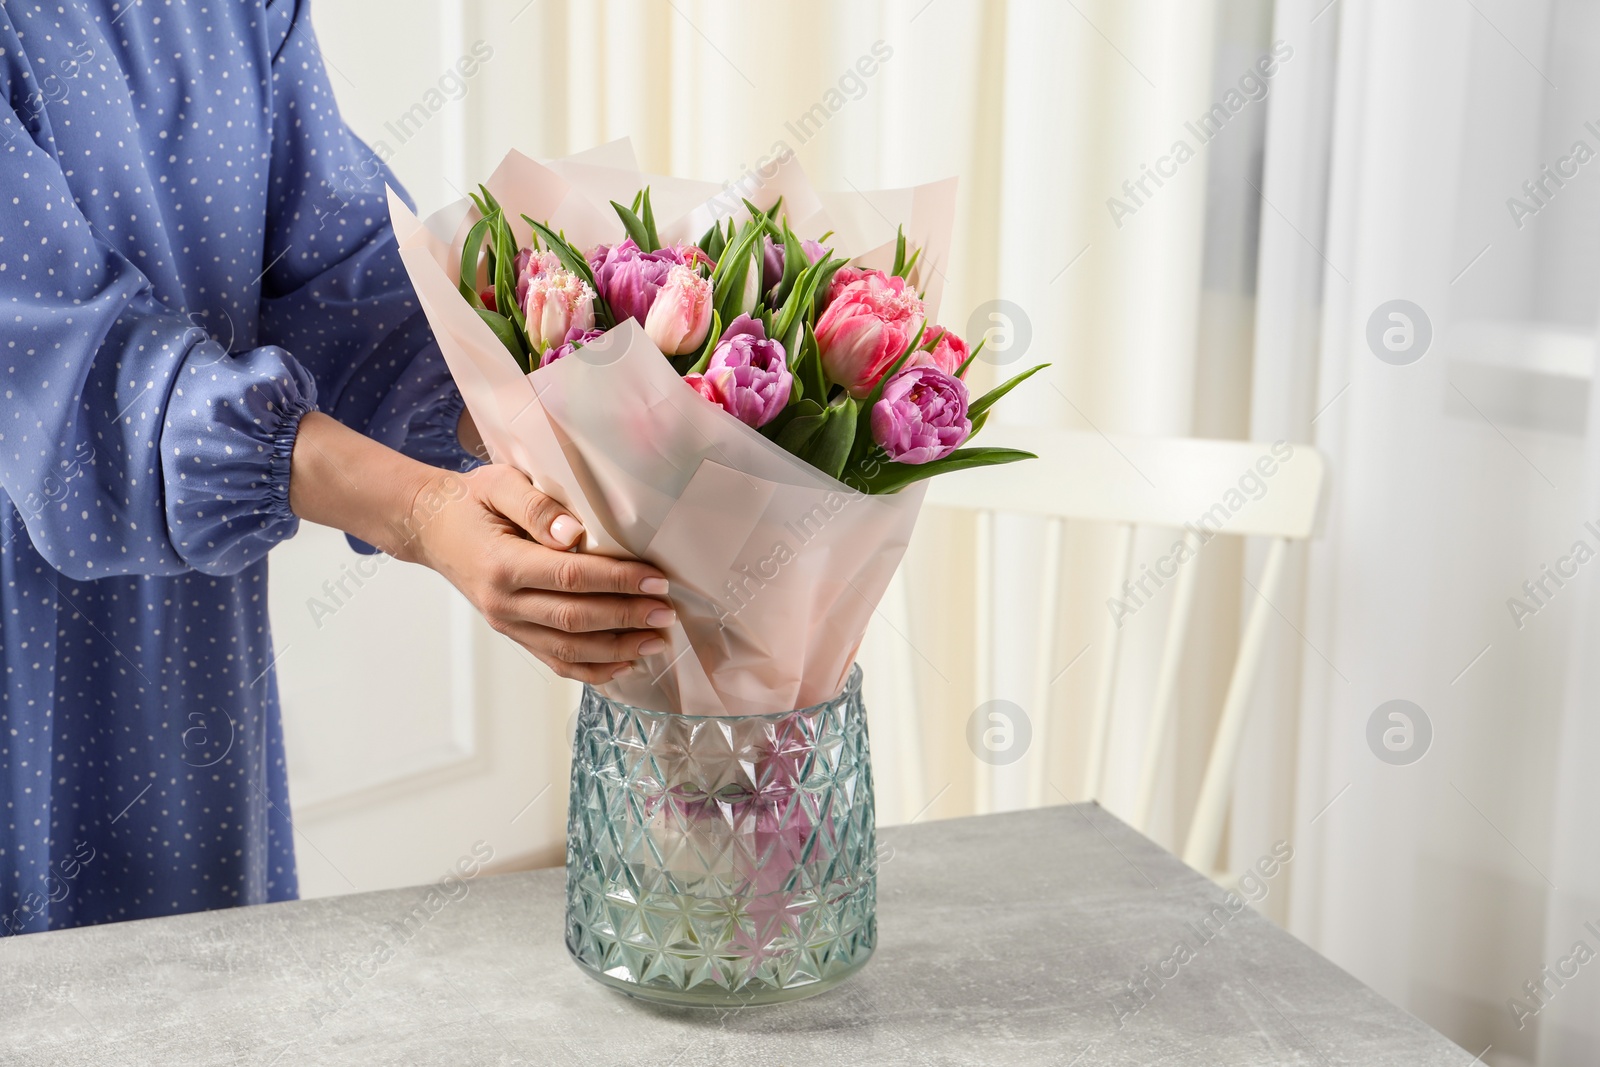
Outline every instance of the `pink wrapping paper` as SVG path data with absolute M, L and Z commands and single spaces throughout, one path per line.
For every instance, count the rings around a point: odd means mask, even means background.
M 391 192 L 390 205 L 403 260 L 450 369 L 494 461 L 513 465 L 580 519 L 587 533 L 580 550 L 647 560 L 667 574 L 679 621 L 667 632 L 668 648 L 602 688 L 607 697 L 650 710 L 703 715 L 773 714 L 825 702 L 841 690 L 866 626 L 906 548 L 923 496 L 920 483 L 892 496 L 864 496 L 791 455 L 687 387 L 635 322 L 625 322 L 572 356 L 525 375 L 457 291 L 460 250 L 477 212 L 464 200 L 421 221 Z M 581 249 L 622 240 L 626 234 L 607 201 L 630 202 L 636 189 L 650 184 L 663 241 L 693 241 L 717 218 L 743 214 L 741 195 L 765 210 L 782 194 L 794 231 L 806 238 L 834 230 L 830 245 L 856 263 L 887 268 L 892 262 L 896 223 L 905 225 L 908 242 L 924 249 L 919 265 L 932 322 L 949 250 L 955 182 L 840 197 L 816 193 L 792 159 L 759 188 L 726 192 L 713 185 L 640 174 L 624 141 L 578 156 L 544 165 L 511 152 L 486 184 L 506 210 L 523 244 L 530 231 L 521 214 L 548 221 Z

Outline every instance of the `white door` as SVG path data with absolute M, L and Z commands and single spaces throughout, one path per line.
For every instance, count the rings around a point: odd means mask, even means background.
M 579 692 L 490 629 L 443 579 L 417 566 L 354 553 L 338 532 L 305 524 L 299 535 L 270 554 L 270 603 L 284 716 L 301 891 L 308 897 L 434 881 L 482 841 L 493 850 L 492 870 L 558 864 L 562 858 L 568 752 L 567 725 Z M 469 179 L 463 172 L 467 80 L 457 63 L 482 42 L 464 41 L 459 4 L 414 0 L 346 0 L 313 9 L 333 87 L 348 122 L 370 143 L 388 146 L 391 164 L 425 213 L 458 197 Z

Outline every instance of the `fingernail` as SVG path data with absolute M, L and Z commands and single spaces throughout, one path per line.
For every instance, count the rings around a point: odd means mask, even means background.
M 629 663 L 620 667 L 610 676 L 613 680 L 629 672 L 633 669 L 633 664 Z
M 571 516 L 563 514 L 559 516 L 551 523 L 550 534 L 553 540 L 564 546 L 570 546 L 582 532 L 582 525 Z
M 642 643 L 638 648 L 637 654 L 643 656 L 653 655 L 665 649 L 668 646 L 665 640 L 658 638 L 651 638 Z
M 653 610 L 647 615 L 646 624 L 653 629 L 672 625 L 677 619 L 676 611 L 662 608 Z
M 641 580 L 640 589 L 642 593 L 650 595 L 663 595 L 669 592 L 669 583 L 665 578 L 652 577 Z

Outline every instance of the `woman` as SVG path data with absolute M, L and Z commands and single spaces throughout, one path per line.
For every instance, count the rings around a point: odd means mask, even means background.
M 101 0 L 9 0 L 0 10 L 0 389 L 0 638 L 6 666 L 0 716 L 0 934 L 293 898 L 296 882 L 266 592 L 266 552 L 308 518 L 446 575 L 500 630 L 566 677 L 603 681 L 658 647 L 655 629 L 671 622 L 664 576 L 646 565 L 566 553 L 580 526 L 511 469 L 476 465 L 460 440 L 474 436 L 397 257 L 384 197 L 392 176 L 340 120 L 303 0 L 238 0 L 208 5 Z M 190 756 L 194 729 L 233 731 L 233 747 L 216 763 Z

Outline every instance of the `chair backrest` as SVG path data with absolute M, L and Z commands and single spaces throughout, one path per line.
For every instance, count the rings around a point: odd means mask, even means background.
M 994 514 L 1017 514 L 1044 518 L 1046 534 L 1035 659 L 1034 706 L 1041 711 L 1026 758 L 1030 804 L 1045 803 L 1051 684 L 1057 675 L 1055 657 L 1065 522 L 1106 522 L 1120 529 L 1108 595 L 1118 599 L 1145 574 L 1133 575 L 1133 537 L 1140 526 L 1172 528 L 1193 548 L 1219 535 L 1268 537 L 1271 541 L 1242 637 L 1184 849 L 1184 861 L 1213 877 L 1251 690 L 1259 671 L 1266 627 L 1290 542 L 1310 538 L 1318 523 L 1325 471 L 1323 460 L 1312 446 L 1260 442 L 1115 436 L 1050 428 L 994 426 L 985 430 L 984 444 L 1023 448 L 1038 454 L 1040 460 L 945 475 L 930 481 L 926 506 L 976 511 L 976 623 L 984 639 L 977 642 L 976 682 L 980 701 L 991 699 L 993 676 L 988 636 L 993 630 L 992 544 Z M 1196 567 L 1174 563 L 1158 584 L 1176 581 L 1152 702 L 1131 822 L 1145 830 L 1158 779 L 1192 607 Z M 1100 661 L 1085 769 L 1086 794 L 1092 799 L 1101 794 L 1120 649 L 1120 628 L 1108 613 L 1098 657 Z M 895 685 L 902 695 L 896 738 L 911 748 L 899 758 L 908 799 L 922 796 L 922 744 L 910 647 L 896 664 Z M 905 584 L 897 581 L 885 603 L 891 625 L 906 633 L 911 619 Z M 994 786 L 991 765 L 975 758 L 977 811 L 992 810 Z

